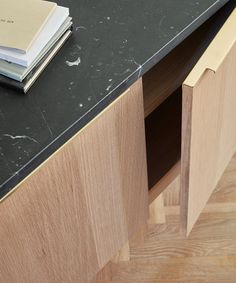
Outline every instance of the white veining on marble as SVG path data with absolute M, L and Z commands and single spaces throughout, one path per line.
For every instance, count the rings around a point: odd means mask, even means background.
M 38 141 L 31 137 L 24 135 L 19 136 L 21 135 L 14 136 L 9 134 L 3 134 L 3 136 L 8 137 L 14 140 L 17 139 L 26 139 L 32 141 L 36 143 L 38 143 Z
M 142 70 L 142 65 L 135 61 L 134 57 L 133 59 L 127 61 L 129 61 L 133 63 L 138 66 L 138 70 L 137 68 L 138 71 L 139 69 L 138 78 L 140 78 Z
M 66 61 L 66 64 L 70 67 L 74 66 L 78 66 L 81 62 L 81 58 L 79 56 L 78 59 L 74 61 L 70 62 L 72 61 Z
M 41 115 L 45 123 L 45 124 L 49 131 L 51 137 L 53 138 L 53 133 L 47 121 L 45 116 L 44 115 L 42 111 L 41 110 Z
M 106 89 L 106 91 L 109 91 L 111 89 L 112 85 L 113 84 L 109 85 Z
M 84 26 L 78 26 L 77 28 L 76 26 L 76 31 L 78 31 L 80 29 L 86 30 L 88 29 Z
M 124 75 L 132 71 L 129 67 L 128 69 L 127 69 L 121 73 L 119 73 L 115 72 L 114 74 L 115 76 L 119 76 Z

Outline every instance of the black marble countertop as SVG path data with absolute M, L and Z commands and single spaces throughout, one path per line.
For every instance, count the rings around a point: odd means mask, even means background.
M 227 0 L 106 0 L 57 0 L 58 4 L 69 7 L 74 23 L 73 35 L 37 81 L 27 95 L 21 95 L 14 91 L 0 87 L 0 198 L 2 198 L 30 173 L 115 99 L 127 88 L 161 59 L 227 2 Z

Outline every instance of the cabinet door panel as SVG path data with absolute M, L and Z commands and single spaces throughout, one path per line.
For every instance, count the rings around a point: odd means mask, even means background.
M 183 88 L 183 120 L 182 139 L 181 206 L 182 223 L 185 231 L 189 233 L 200 214 L 236 149 L 236 34 L 235 30 L 236 24 L 236 10 L 235 10 L 218 34 L 188 77 L 184 83 Z
M 146 221 L 148 213 L 146 163 L 142 85 L 141 79 L 52 156 L 17 188 L 14 193 L 4 200 L 0 205 L 0 259 L 0 282 L 77 282 L 85 283 L 90 281 L 94 276 L 119 250 L 127 241 Z

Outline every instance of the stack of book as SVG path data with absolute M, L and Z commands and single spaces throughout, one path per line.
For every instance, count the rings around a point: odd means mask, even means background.
M 69 15 L 69 9 L 64 7 L 59 6 L 55 3 L 41 0 L 0 0 L 0 84 L 18 89 L 26 93 L 38 77 L 63 45 L 70 35 L 72 31 L 72 19 Z

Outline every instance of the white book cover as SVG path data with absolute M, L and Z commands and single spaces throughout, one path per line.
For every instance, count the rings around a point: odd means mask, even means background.
M 13 50 L 9 50 L 4 48 L 0 48 L 0 58 L 7 61 L 27 67 L 31 65 L 33 61 L 37 58 L 38 55 L 47 44 L 50 40 L 55 34 L 69 15 L 69 9 L 64 7 L 58 6 L 57 6 L 50 18 L 41 30 L 41 31 L 38 36 L 34 41 L 26 54 L 22 53 L 16 52 Z

